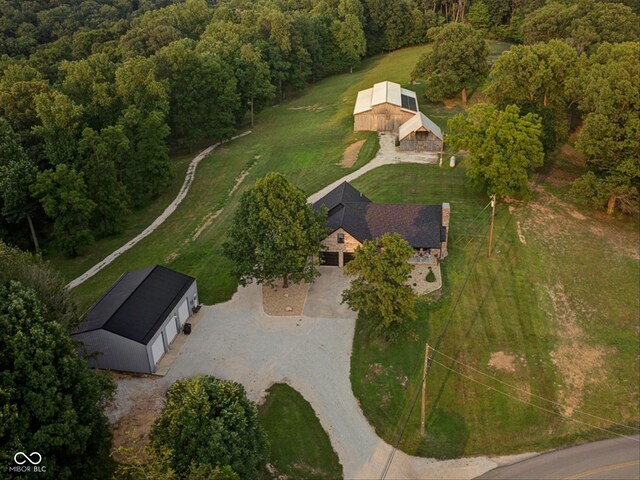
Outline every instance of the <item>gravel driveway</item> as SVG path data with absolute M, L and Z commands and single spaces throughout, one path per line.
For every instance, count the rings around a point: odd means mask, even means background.
M 155 380 L 139 379 L 141 391 L 149 387 L 144 383 L 152 381 L 162 391 L 178 379 L 201 374 L 206 374 L 239 382 L 245 386 L 249 399 L 260 402 L 271 384 L 285 381 L 301 393 L 311 404 L 328 434 L 344 468 L 345 478 L 379 478 L 392 448 L 377 436 L 363 414 L 352 392 L 349 376 L 351 352 L 356 316 L 345 307 L 326 301 L 337 297 L 346 283 L 339 268 L 322 266 L 323 274 L 310 289 L 304 315 L 297 317 L 269 317 L 262 313 L 260 288 L 254 284 L 241 289 L 226 303 L 204 307 L 203 316 L 164 378 Z M 438 461 L 410 456 L 398 451 L 386 478 L 472 478 L 497 466 L 496 459 L 482 457 L 448 461 Z

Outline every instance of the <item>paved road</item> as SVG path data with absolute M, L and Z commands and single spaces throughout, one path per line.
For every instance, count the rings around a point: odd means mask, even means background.
M 512 465 L 496 468 L 476 478 L 480 479 L 540 480 L 551 479 L 578 479 L 621 480 L 640 479 L 640 436 L 636 435 L 633 440 L 626 438 L 618 438 L 596 442 L 539 455 Z

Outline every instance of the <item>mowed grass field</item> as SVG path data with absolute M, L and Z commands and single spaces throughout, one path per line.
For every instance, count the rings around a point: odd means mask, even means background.
M 609 218 L 592 218 L 544 190 L 552 185 L 542 180 L 536 199 L 529 203 L 498 204 L 492 257 L 487 257 L 488 198 L 476 192 L 466 181 L 463 163 L 455 168 L 414 165 L 397 165 L 380 168 L 354 181 L 354 185 L 375 202 L 452 203 L 449 256 L 443 263 L 444 288 L 416 306 L 418 317 L 399 341 L 392 342 L 372 333 L 366 319 L 358 319 L 351 369 L 352 385 L 363 409 L 381 437 L 393 444 L 400 438 L 400 448 L 410 454 L 448 458 L 481 454 L 501 454 L 541 450 L 610 435 L 597 427 L 629 435 L 639 432 L 638 386 L 639 370 L 638 316 L 640 311 L 637 224 Z M 420 436 L 420 384 L 426 342 L 437 351 L 426 375 L 426 435 Z M 628 429 L 615 423 L 635 426 Z
M 319 479 L 336 480 L 343 477 L 343 469 L 326 433 L 322 427 L 312 407 L 301 394 L 287 384 L 275 384 L 269 388 L 266 400 L 259 408 L 260 421 L 268 435 L 271 445 L 271 451 L 269 462 L 275 468 L 277 476 L 284 475 L 288 478 L 297 479 Z M 274 478 L 274 475 L 264 473 L 263 478 Z
M 380 81 L 387 80 L 407 84 L 415 62 L 429 46 L 421 46 L 401 50 L 367 60 L 357 71 L 325 79 L 310 87 L 298 97 L 266 109 L 256 116 L 256 124 L 251 134 L 220 147 L 200 163 L 188 196 L 169 219 L 155 232 L 96 275 L 74 290 L 74 295 L 83 308 L 88 308 L 123 272 L 155 264 L 162 264 L 197 277 L 202 302 L 209 304 L 229 299 L 236 289 L 236 283 L 228 274 L 230 265 L 221 252 L 221 246 L 241 193 L 270 170 L 280 172 L 309 194 L 361 166 L 376 152 L 377 138 L 373 132 L 353 133 L 352 110 L 358 91 Z M 123 235 L 98 241 L 86 254 L 74 259 L 57 257 L 50 259 L 68 280 L 75 278 L 139 232 L 155 218 L 173 198 L 182 183 L 188 159 L 181 157 L 176 160 L 174 185 L 152 207 L 136 214 Z M 338 165 L 347 146 L 360 139 L 367 139 L 354 166 L 346 169 Z M 246 165 L 256 159 L 255 164 L 234 193 L 227 199 L 227 195 Z M 216 219 L 210 219 L 222 203 L 225 209 Z M 446 127 L 446 120 L 440 124 Z

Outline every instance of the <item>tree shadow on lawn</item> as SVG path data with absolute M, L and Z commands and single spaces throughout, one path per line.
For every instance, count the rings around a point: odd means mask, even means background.
M 425 436 L 421 439 L 418 450 L 422 452 L 428 452 L 428 456 L 440 459 L 451 459 L 463 457 L 470 434 L 465 420 L 462 416 L 455 412 L 445 410 L 437 407 L 432 413 L 429 421 L 426 425 L 426 431 Z

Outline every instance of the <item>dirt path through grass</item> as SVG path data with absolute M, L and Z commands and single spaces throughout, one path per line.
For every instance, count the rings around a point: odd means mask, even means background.
M 130 249 L 143 239 L 155 231 L 176 209 L 186 196 L 195 176 L 196 169 L 201 160 L 208 156 L 212 151 L 224 142 L 218 142 L 202 151 L 193 158 L 187 170 L 183 184 L 177 196 L 165 210 L 162 214 L 155 219 L 152 223 L 139 234 L 80 276 L 70 282 L 67 286 L 68 289 L 72 289 L 81 284 L 111 263 L 122 254 Z M 248 131 L 231 138 L 233 140 L 248 135 L 252 131 Z

